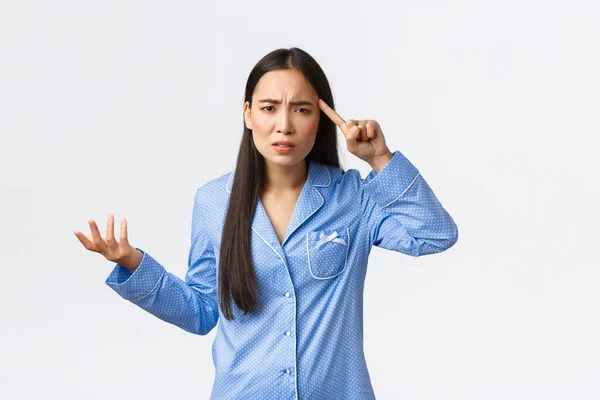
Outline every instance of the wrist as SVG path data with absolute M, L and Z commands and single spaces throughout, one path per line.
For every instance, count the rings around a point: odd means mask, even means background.
M 393 154 L 391 151 L 387 150 L 387 152 L 374 158 L 369 161 L 369 164 L 373 170 L 377 173 L 379 173 L 389 162 L 393 158 Z
M 134 250 L 132 254 L 119 263 L 120 264 L 126 268 L 132 273 L 137 269 L 140 264 L 144 254 L 137 249 L 135 247 Z

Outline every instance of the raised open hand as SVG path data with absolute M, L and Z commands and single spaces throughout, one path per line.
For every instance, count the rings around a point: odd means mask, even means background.
M 363 160 L 371 164 L 377 159 L 385 157 L 391 157 L 391 153 L 386 144 L 384 136 L 381 127 L 377 121 L 373 120 L 345 120 L 334 110 L 321 99 L 319 99 L 319 107 L 342 131 L 346 139 L 347 149 L 353 154 Z
M 91 232 L 91 235 L 87 236 L 77 230 L 73 232 L 86 249 L 102 254 L 107 260 L 121 264 L 133 272 L 139 264 L 142 257 L 142 253 L 134 247 L 129 244 L 127 234 L 127 223 L 126 219 L 121 220 L 120 235 L 120 242 L 116 241 L 114 235 L 114 215 L 110 214 L 107 222 L 106 235 L 106 241 L 102 238 L 98 228 L 94 220 L 88 220 Z

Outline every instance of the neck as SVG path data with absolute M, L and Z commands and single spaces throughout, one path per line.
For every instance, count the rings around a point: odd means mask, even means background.
M 262 191 L 275 193 L 301 190 L 307 180 L 308 174 L 308 161 L 304 159 L 292 165 L 282 165 L 276 164 L 265 159 L 265 182 Z

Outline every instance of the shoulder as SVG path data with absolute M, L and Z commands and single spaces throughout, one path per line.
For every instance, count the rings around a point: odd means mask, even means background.
M 357 188 L 362 180 L 361 174 L 359 170 L 352 168 L 346 170 L 340 167 L 336 167 L 327 165 L 328 171 L 331 178 L 331 186 L 335 188 L 336 187 L 352 187 Z
M 341 195 L 346 196 L 358 193 L 360 189 L 360 184 L 362 180 L 360 172 L 356 169 L 351 168 L 347 169 L 318 162 L 312 162 L 316 167 L 311 176 L 311 180 L 314 186 L 324 195 L 328 197 Z
M 210 180 L 199 187 L 196 191 L 196 200 L 204 202 L 212 202 L 217 201 L 229 194 L 226 190 L 227 184 L 231 175 L 234 173 L 231 171 Z

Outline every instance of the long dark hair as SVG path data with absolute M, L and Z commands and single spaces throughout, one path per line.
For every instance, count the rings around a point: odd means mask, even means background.
M 219 304 L 225 318 L 229 320 L 233 319 L 231 297 L 237 305 L 246 314 L 257 309 L 257 282 L 252 262 L 250 239 L 251 224 L 265 174 L 264 158 L 256 148 L 252 138 L 252 131 L 244 124 L 242 137 L 237 159 L 232 189 L 223 229 L 220 251 L 219 278 Z M 244 102 L 252 103 L 252 96 L 259 80 L 266 73 L 273 70 L 297 68 L 310 83 L 318 96 L 334 109 L 334 101 L 329 83 L 321 67 L 309 54 L 298 48 L 294 47 L 289 49 L 277 49 L 264 56 L 251 71 L 246 84 Z M 314 147 L 305 158 L 340 168 L 337 148 L 336 125 L 321 111 Z

